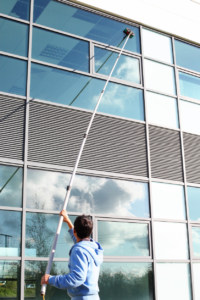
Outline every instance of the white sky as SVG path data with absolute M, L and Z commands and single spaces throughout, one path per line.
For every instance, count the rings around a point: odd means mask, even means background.
M 141 23 L 148 26 L 156 28 L 171 34 L 175 35 L 200 43 L 200 37 L 199 33 L 200 23 L 200 0 L 133 0 L 125 0 L 121 1 L 111 0 L 82 0 L 76 2 L 81 2 L 92 6 L 121 16 Z M 199 5 L 197 2 L 199 1 Z

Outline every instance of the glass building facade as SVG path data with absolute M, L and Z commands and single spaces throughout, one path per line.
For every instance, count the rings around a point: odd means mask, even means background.
M 101 300 L 135 299 L 140 300 L 200 300 L 199 280 L 200 274 L 200 104 L 200 47 L 164 33 L 66 1 L 48 0 L 0 0 L 0 219 L 0 299 L 40 299 L 40 280 L 45 270 L 70 176 L 81 144 L 82 138 L 96 103 L 124 41 L 124 28 L 130 28 L 134 33 L 134 37 L 129 39 L 106 90 L 84 149 L 67 208 L 72 220 L 83 213 L 92 215 L 94 223 L 93 237 L 104 247 L 104 258 L 99 281 Z M 68 235 L 66 224 L 62 225 L 51 274 L 63 274 L 68 271 L 69 249 L 73 245 Z M 47 287 L 46 299 L 69 299 L 65 291 Z

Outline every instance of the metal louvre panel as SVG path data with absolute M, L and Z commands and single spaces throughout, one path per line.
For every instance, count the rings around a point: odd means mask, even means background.
M 123 120 L 110 117 L 97 115 L 95 119 L 83 153 L 80 165 L 83 168 L 87 168 L 103 171 L 148 177 L 147 164 L 146 135 L 145 125 L 126 120 Z
M 147 176 L 147 164 L 145 134 L 145 125 L 133 122 L 105 116 L 96 115 L 83 152 L 79 166 L 81 168 L 102 171 L 137 175 L 140 176 Z M 83 137 L 91 117 L 91 113 L 72 109 L 31 102 L 30 108 L 28 160 L 59 165 L 63 165 L 73 167 L 78 154 Z
M 0 156 L 4 158 L 15 159 L 23 160 L 24 138 L 25 118 L 25 101 L 17 98 L 7 97 L 9 96 L 0 95 L 0 135 L 1 139 L 0 146 Z
M 169 129 L 160 128 L 155 126 L 149 126 L 149 135 L 150 151 L 151 169 L 153 178 L 158 178 L 179 181 L 183 181 L 183 173 L 182 160 L 181 149 L 180 136 L 179 132 L 174 131 Z
M 187 182 L 200 184 L 200 136 L 187 133 L 183 133 L 184 153 L 185 157 L 186 175 Z

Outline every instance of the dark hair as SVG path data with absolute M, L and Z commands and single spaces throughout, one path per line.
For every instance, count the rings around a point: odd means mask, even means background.
M 91 234 L 93 229 L 93 224 L 91 216 L 81 215 L 76 218 L 74 222 L 74 228 L 77 234 L 77 236 L 81 239 L 90 237 Z

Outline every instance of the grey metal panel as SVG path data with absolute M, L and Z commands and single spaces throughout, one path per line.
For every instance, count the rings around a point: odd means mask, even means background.
M 173 130 L 161 128 L 154 126 L 149 126 L 150 153 L 151 165 L 152 177 L 156 178 L 167 179 L 172 180 L 183 181 L 183 174 L 182 159 L 181 150 L 180 137 L 180 133 Z
M 184 152 L 185 156 L 186 172 L 186 176 L 187 182 L 200 184 L 200 136 L 187 133 L 183 133 Z
M 143 176 L 147 177 L 147 161 L 146 152 L 145 125 L 130 121 L 113 118 L 108 116 L 96 115 L 89 135 L 85 146 L 79 166 L 81 168 L 102 171 Z M 81 143 L 92 113 L 66 108 L 53 106 L 51 105 L 32 102 L 30 106 L 29 133 L 29 145 L 28 160 L 59 165 L 63 165 L 73 167 L 78 154 Z
M 0 142 L 0 156 L 6 158 L 16 159 L 23 160 L 24 135 L 25 115 L 25 101 L 23 100 L 13 98 L 2 95 L 0 95 Z

